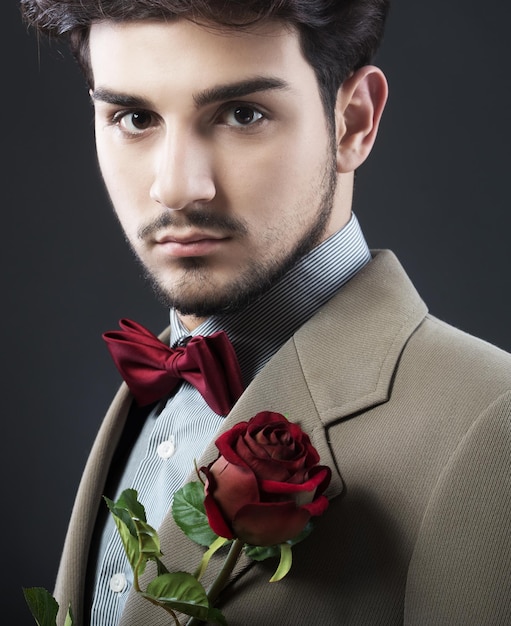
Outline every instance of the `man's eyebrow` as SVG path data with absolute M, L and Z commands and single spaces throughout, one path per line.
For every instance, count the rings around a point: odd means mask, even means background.
M 109 104 L 130 108 L 151 108 L 151 105 L 149 101 L 143 98 L 114 91 L 102 87 L 98 87 L 92 91 L 91 98 Z
M 281 79 L 270 77 L 256 77 L 237 82 L 214 86 L 199 92 L 193 96 L 193 100 L 198 108 L 218 102 L 240 98 L 252 94 L 264 91 L 289 89 L 289 84 L 285 81 Z M 135 108 L 150 109 L 152 105 L 149 100 L 142 97 L 136 96 L 114 91 L 104 87 L 98 87 L 93 90 L 91 95 L 94 100 L 105 102 L 105 103 L 128 108 Z
M 198 108 L 218 102 L 235 99 L 259 92 L 273 90 L 284 90 L 289 89 L 289 84 L 285 81 L 281 79 L 270 77 L 259 77 L 261 76 L 236 82 L 220 85 L 209 88 L 197 93 L 194 97 L 194 102 Z

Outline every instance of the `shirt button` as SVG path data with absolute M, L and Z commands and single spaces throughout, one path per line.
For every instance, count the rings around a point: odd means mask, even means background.
M 173 455 L 175 451 L 175 445 L 173 437 L 168 440 L 160 443 L 157 449 L 157 453 L 161 459 L 166 459 Z
M 110 580 L 110 589 L 114 592 L 118 593 L 122 592 L 125 588 L 127 584 L 127 580 L 125 574 L 121 572 L 122 573 L 117 573 L 112 576 Z

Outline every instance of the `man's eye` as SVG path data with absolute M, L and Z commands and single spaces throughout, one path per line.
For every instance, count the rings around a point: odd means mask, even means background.
M 242 126 L 248 126 L 257 122 L 265 116 L 262 113 L 253 107 L 246 105 L 237 105 L 225 110 L 221 116 L 221 121 L 228 125 L 241 127 Z
M 121 129 L 130 134 L 138 134 L 143 132 L 151 126 L 152 122 L 152 117 L 150 113 L 143 111 L 134 111 L 120 114 L 115 121 L 121 128 Z

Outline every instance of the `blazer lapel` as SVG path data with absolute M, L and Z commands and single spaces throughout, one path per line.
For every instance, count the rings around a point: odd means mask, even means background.
M 112 458 L 123 430 L 132 399 L 127 387 L 124 382 L 115 396 L 98 433 L 84 470 L 71 515 L 58 573 L 54 594 L 60 607 L 58 623 L 62 625 L 70 603 L 74 614 L 79 621 L 84 612 L 84 595 L 88 556 L 92 535 Z
M 373 261 L 367 265 L 314 317 L 296 333 L 294 340 L 306 383 L 321 420 L 324 426 L 351 415 L 355 415 L 387 400 L 396 366 L 403 349 L 409 338 L 426 316 L 427 308 L 394 255 L 389 251 L 374 252 Z

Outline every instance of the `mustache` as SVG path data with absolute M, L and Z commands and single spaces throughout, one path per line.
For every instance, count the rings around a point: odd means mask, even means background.
M 204 228 L 210 231 L 217 231 L 224 235 L 245 235 L 248 231 L 248 227 L 245 221 L 239 218 L 228 216 L 215 214 L 212 209 L 206 209 L 199 208 L 186 210 L 186 214 L 183 210 L 174 212 L 168 211 L 164 213 L 149 223 L 141 227 L 137 232 L 137 238 L 144 240 L 154 235 L 163 228 L 174 227 L 178 229 L 183 229 L 193 227 Z

